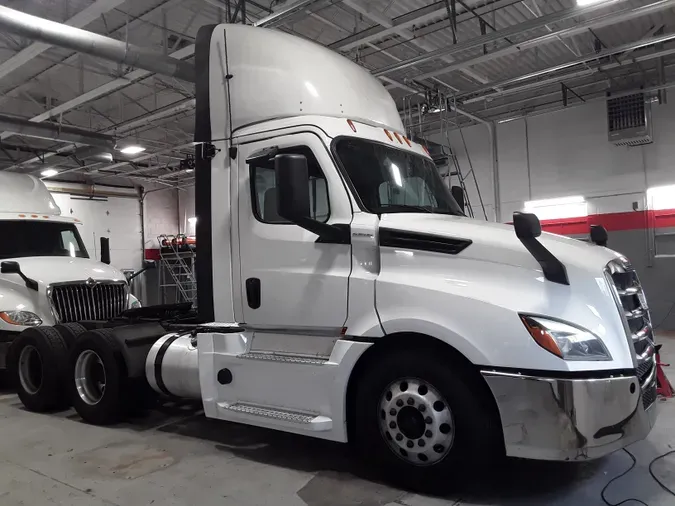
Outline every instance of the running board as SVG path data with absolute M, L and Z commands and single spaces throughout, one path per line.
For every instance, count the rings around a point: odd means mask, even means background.
M 230 405 L 220 405 L 222 409 L 239 414 L 250 415 L 250 416 L 277 420 L 288 423 L 293 425 L 302 426 L 304 430 L 317 431 L 327 431 L 332 429 L 332 419 L 325 416 L 264 407 L 254 405 L 245 403 L 235 403 Z
M 238 355 L 238 359 L 259 360 L 290 363 L 314 365 L 322 365 L 328 362 L 327 359 L 294 355 L 290 355 L 266 352 L 255 352 L 255 351 Z

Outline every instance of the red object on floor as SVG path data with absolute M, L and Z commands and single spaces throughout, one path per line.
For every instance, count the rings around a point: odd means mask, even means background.
M 657 377 L 657 394 L 661 396 L 670 398 L 675 397 L 675 393 L 673 388 L 671 384 L 665 374 L 663 370 L 663 366 L 668 366 L 671 364 L 665 364 L 661 363 L 660 359 L 660 355 L 657 351 L 656 357 Z

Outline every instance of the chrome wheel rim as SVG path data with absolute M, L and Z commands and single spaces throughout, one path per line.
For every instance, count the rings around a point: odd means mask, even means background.
M 19 377 L 22 388 L 29 394 L 36 394 L 42 385 L 43 375 L 42 359 L 39 352 L 36 347 L 29 345 L 22 348 L 19 358 Z
M 378 416 L 380 431 L 388 446 L 398 457 L 416 466 L 426 466 L 434 464 L 446 457 L 453 445 L 455 430 L 454 419 L 448 403 L 434 386 L 428 382 L 415 378 L 402 378 L 391 383 L 384 391 L 380 399 Z
M 85 350 L 77 358 L 74 371 L 76 388 L 79 396 L 84 402 L 90 405 L 94 405 L 101 401 L 105 391 L 106 381 L 105 369 L 99 355 L 92 350 Z

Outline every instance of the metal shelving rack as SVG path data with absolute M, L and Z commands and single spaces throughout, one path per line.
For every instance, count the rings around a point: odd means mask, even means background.
M 180 235 L 161 235 L 157 237 L 160 247 L 159 272 L 159 287 L 162 303 L 192 302 L 195 308 L 197 304 L 196 259 L 196 251 L 186 243 L 186 236 Z

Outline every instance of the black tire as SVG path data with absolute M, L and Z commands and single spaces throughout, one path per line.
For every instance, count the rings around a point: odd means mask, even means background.
M 67 345 L 68 349 L 72 348 L 78 337 L 88 330 L 82 325 L 78 323 L 65 323 L 55 325 L 54 328 L 61 336 Z
M 67 386 L 73 406 L 81 417 L 87 422 L 98 425 L 108 425 L 118 422 L 126 416 L 131 406 L 129 402 L 129 395 L 131 384 L 127 376 L 127 370 L 121 348 L 109 329 L 98 329 L 86 332 L 79 337 L 71 349 L 70 354 L 70 376 Z M 87 351 L 93 352 L 100 360 L 104 374 L 105 388 L 96 402 L 87 402 L 78 390 L 76 379 L 76 366 L 78 358 Z
M 64 391 L 64 385 L 67 372 L 68 361 L 67 346 L 60 334 L 53 327 L 38 327 L 25 330 L 13 341 L 9 349 L 7 358 L 8 376 L 15 387 L 21 401 L 28 410 L 38 412 L 47 412 L 68 407 L 68 399 Z
M 500 421 L 492 400 L 488 398 L 483 385 L 466 368 L 431 353 L 400 349 L 370 362 L 369 367 L 358 380 L 350 413 L 349 424 L 350 441 L 371 469 L 377 469 L 384 479 L 396 485 L 418 491 L 437 493 L 444 493 L 455 488 L 476 468 L 498 460 L 494 458 L 504 454 Z M 407 445 L 416 440 L 407 440 L 404 435 L 394 431 L 405 431 L 399 426 L 391 430 L 380 428 L 380 420 L 383 414 L 379 405 L 392 383 L 402 378 L 413 378 L 435 389 L 447 402 L 454 425 L 454 438 L 448 450 L 440 460 L 432 464 L 411 461 L 417 459 L 439 458 L 430 453 L 437 447 L 428 445 L 419 449 L 419 439 L 408 454 L 410 461 L 398 455 L 388 441 L 389 436 L 396 438 L 399 434 Z

